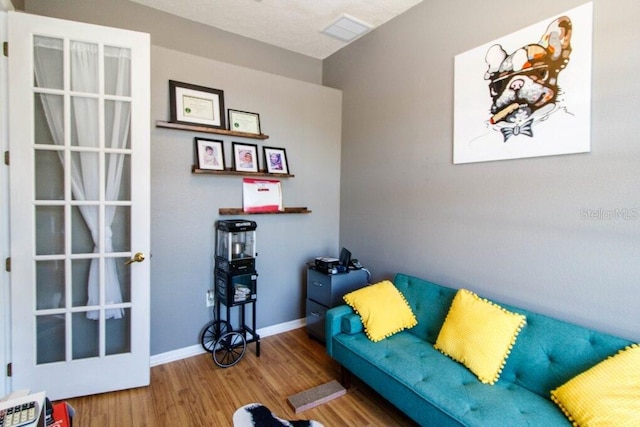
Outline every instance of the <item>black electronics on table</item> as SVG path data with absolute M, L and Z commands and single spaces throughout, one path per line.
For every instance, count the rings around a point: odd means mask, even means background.
M 335 274 L 347 272 L 351 269 L 354 269 L 354 263 L 360 264 L 355 260 L 352 261 L 350 251 L 343 247 L 341 250 L 339 258 L 327 257 L 316 257 L 313 267 L 317 270 L 325 274 Z

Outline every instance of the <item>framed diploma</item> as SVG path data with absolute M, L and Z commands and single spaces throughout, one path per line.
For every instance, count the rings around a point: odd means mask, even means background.
M 255 113 L 229 109 L 228 112 L 228 116 L 229 130 L 234 131 L 256 134 L 260 135 L 261 134 L 259 114 Z
M 170 121 L 176 123 L 190 124 L 222 129 L 226 129 L 224 110 L 224 91 L 210 88 L 169 80 L 170 96 Z

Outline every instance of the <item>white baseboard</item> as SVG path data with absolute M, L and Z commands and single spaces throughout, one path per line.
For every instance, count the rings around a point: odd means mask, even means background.
M 191 346 L 163 353 L 150 356 L 150 366 L 152 367 L 172 362 L 205 353 L 205 351 L 200 344 Z M 306 326 L 306 319 L 303 318 L 259 329 L 256 331 L 261 339 L 273 335 L 275 335 Z

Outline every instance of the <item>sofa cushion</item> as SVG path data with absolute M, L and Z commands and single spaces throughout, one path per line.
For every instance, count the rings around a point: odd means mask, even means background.
M 407 302 L 404 297 L 390 281 L 386 280 L 357 290 L 344 295 L 344 300 L 361 317 L 365 332 L 371 341 L 377 342 L 406 328 L 410 328 L 416 325 L 417 321 Z
M 417 321 L 401 292 L 388 280 L 384 281 L 350 292 L 344 296 L 344 301 L 361 317 L 365 332 L 371 341 L 376 342 L 403 330 L 415 326 Z
M 454 297 L 457 290 L 439 285 L 425 280 L 401 273 L 398 273 L 393 280 L 394 284 L 400 292 L 404 295 L 410 306 L 418 322 L 416 326 L 410 329 L 409 332 L 433 344 L 435 343 Z
M 640 419 L 640 346 L 632 345 L 575 377 L 551 392 L 551 399 L 557 403 L 570 420 L 579 425 L 637 425 Z
M 500 382 L 504 381 L 516 383 L 546 398 L 550 398 L 549 392 L 586 370 L 631 344 L 628 340 L 588 329 L 584 327 L 559 320 L 534 312 L 503 304 L 502 306 L 511 311 L 520 313 L 526 316 L 527 323 L 518 336 L 517 344 L 513 348 L 500 377 Z
M 409 331 L 403 331 L 377 343 L 373 343 L 363 334 L 339 334 L 334 336 L 334 350 L 340 363 L 408 413 L 419 413 L 425 408 L 417 407 L 403 407 L 408 402 L 415 402 L 413 395 L 425 400 L 420 405 L 432 405 L 462 425 L 477 426 L 497 425 L 495 420 L 508 420 L 508 426 L 570 426 L 566 418 L 553 402 L 514 384 L 500 382 L 491 388 L 482 384 L 466 367 L 444 356 L 429 343 L 417 337 Z M 421 425 L 450 425 L 422 420 Z M 389 389 L 395 390 L 389 396 L 385 395 Z M 398 388 L 398 384 L 405 388 Z
M 461 289 L 457 292 L 441 330 L 436 341 L 435 347 L 446 355 L 468 367 L 478 378 L 482 383 L 493 384 L 498 380 L 503 367 L 520 331 L 527 321 L 523 315 L 510 312 L 496 304 L 479 297 L 474 293 L 465 289 Z

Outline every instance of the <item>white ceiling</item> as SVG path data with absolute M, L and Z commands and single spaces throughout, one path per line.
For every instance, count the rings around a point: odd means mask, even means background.
M 330 37 L 320 32 L 344 13 L 372 25 L 375 28 L 423 1 L 421 0 L 131 0 L 137 3 L 191 20 L 319 59 L 323 59 L 349 44 Z

